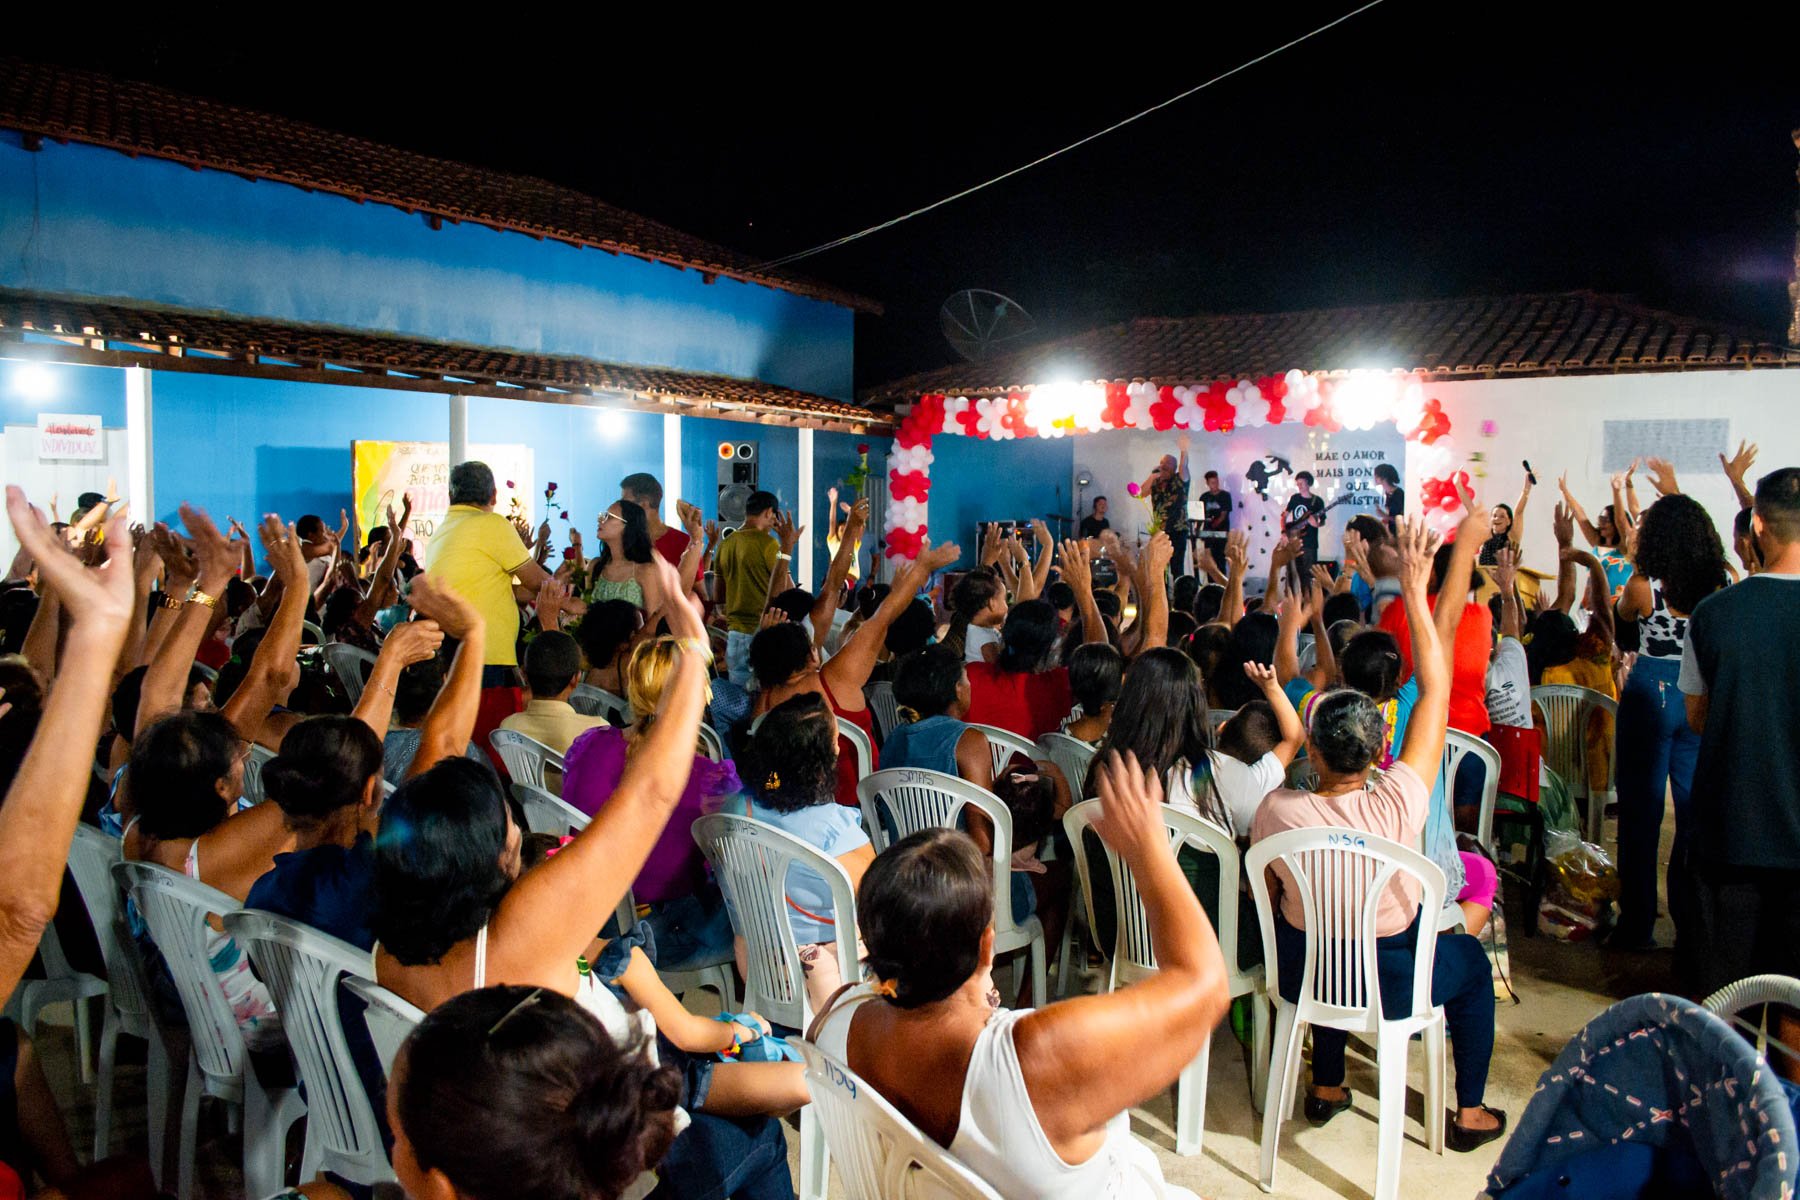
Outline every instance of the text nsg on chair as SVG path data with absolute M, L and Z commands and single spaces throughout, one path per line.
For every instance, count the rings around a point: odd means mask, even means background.
M 1377 915 L 1382 896 L 1405 875 L 1417 882 L 1423 914 L 1441 909 L 1446 882 L 1440 868 L 1414 849 L 1354 828 L 1320 827 L 1281 832 L 1253 845 L 1244 859 L 1263 935 L 1267 989 L 1277 1013 L 1263 1119 L 1260 1186 L 1272 1192 L 1280 1127 L 1297 1102 L 1302 1027 L 1321 1026 L 1375 1037 L 1379 1069 L 1379 1128 L 1375 1200 L 1392 1200 L 1398 1196 L 1410 1038 L 1420 1033 L 1425 1051 L 1424 1128 L 1428 1148 L 1441 1155 L 1444 1144 L 1445 1017 L 1430 1001 L 1436 938 L 1430 923 L 1422 920 L 1406 1016 L 1391 1020 L 1384 1016 L 1377 961 Z M 1300 900 L 1304 915 L 1305 955 L 1296 1004 L 1283 1000 L 1271 894 L 1266 875 L 1271 865 L 1282 868 Z
M 297 1087 L 265 1089 L 251 1065 L 244 1039 L 211 965 L 207 946 L 208 914 L 227 914 L 238 910 L 239 904 L 227 894 L 158 865 L 144 862 L 122 862 L 114 869 L 133 899 L 169 969 L 190 1028 L 191 1043 L 182 1118 L 177 1191 L 182 1200 L 196 1196 L 194 1180 L 199 1108 L 203 1095 L 243 1107 L 243 1164 L 246 1193 L 254 1196 L 275 1194 L 284 1184 L 286 1133 L 307 1110 Z
M 356 646 L 340 642 L 326 644 L 323 651 L 326 664 L 342 685 L 352 707 L 358 704 L 366 684 L 367 670 L 372 669 L 377 656 Z
M 849 1200 L 999 1200 L 998 1194 L 955 1157 L 936 1144 L 848 1067 L 804 1039 L 790 1038 L 806 1064 L 805 1078 L 812 1104 Z
M 1268 1000 L 1262 995 L 1264 972 L 1261 965 L 1244 966 L 1238 961 L 1239 891 L 1240 866 L 1236 845 L 1230 835 L 1201 818 L 1163 806 L 1162 816 L 1172 850 L 1178 854 L 1184 848 L 1213 857 L 1218 862 L 1219 894 L 1215 931 L 1225 959 L 1230 997 L 1252 997 L 1253 1035 L 1247 1074 L 1253 1107 L 1260 1106 L 1267 1083 L 1269 1044 Z M 1157 966 L 1146 913 L 1131 870 L 1109 847 L 1104 847 L 1112 878 L 1116 932 L 1104 989 L 1109 991 L 1156 972 Z M 1176 1123 L 1177 1153 L 1186 1156 L 1201 1153 L 1210 1052 L 1209 1042 L 1183 1071 L 1177 1084 Z M 1064 828 L 1074 850 L 1082 894 L 1092 912 L 1093 887 L 1085 834 L 1102 812 L 1100 800 L 1088 800 L 1074 806 L 1064 815 Z
M 489 737 L 491 747 L 500 758 L 512 780 L 541 788 L 546 788 L 545 773 L 547 767 L 562 772 L 564 764 L 563 757 L 547 746 L 521 733 L 496 728 Z
M 735 933 L 746 941 L 745 1008 L 759 1013 L 772 1022 L 804 1031 L 813 1020 L 799 950 L 790 920 L 787 879 L 791 867 L 811 868 L 825 883 L 832 895 L 838 961 L 848 983 L 857 977 L 859 958 L 854 895 L 848 875 L 839 863 L 802 840 L 751 818 L 713 813 L 696 820 L 692 833 L 722 886 Z M 826 1193 L 829 1157 L 817 1114 L 810 1105 L 801 1112 L 801 1187 L 802 1200 L 822 1200 Z
M 1035 915 L 1018 922 L 1013 913 L 1011 883 L 1012 813 L 994 794 L 959 777 L 926 769 L 900 768 L 878 771 L 857 785 L 866 829 L 878 854 L 894 842 L 926 828 L 958 829 L 966 808 L 985 815 L 992 831 L 991 859 L 994 871 L 994 950 L 996 957 L 1019 950 L 1028 951 L 1034 1007 L 1043 1007 L 1047 1001 L 1047 950 L 1041 921 Z M 1026 741 L 1027 753 L 1034 746 Z
M 186 1038 L 177 1031 L 164 1029 L 151 1006 L 145 971 L 137 944 L 126 928 L 120 886 L 112 871 L 121 860 L 121 841 L 94 827 L 78 823 L 70 850 L 69 867 L 90 918 L 108 974 L 107 1010 L 100 1037 L 95 1118 L 95 1162 L 111 1154 L 113 1091 L 118 1037 L 125 1034 L 146 1041 L 146 1089 L 151 1167 L 159 1183 L 164 1173 L 169 1100 L 175 1086 L 171 1071 L 172 1049 L 186 1059 Z
M 1584 803 L 1587 840 L 1596 844 L 1601 840 L 1606 805 L 1616 799 L 1617 745 L 1606 746 L 1607 772 L 1604 790 L 1596 796 L 1590 774 L 1588 732 L 1597 712 L 1607 714 L 1616 732 L 1617 702 L 1599 691 L 1574 685 L 1555 684 L 1531 688 L 1532 706 L 1543 714 L 1545 722 L 1544 762 L 1568 785 L 1571 795 Z
M 270 913 L 247 909 L 224 916 L 224 927 L 244 950 L 272 995 L 298 1066 L 307 1101 L 306 1168 L 328 1170 L 366 1187 L 394 1179 L 381 1136 L 380 1126 L 359 1081 L 340 1019 L 337 983 L 343 975 L 366 976 L 371 970 L 370 956 L 353 945 L 302 924 Z M 302 1178 L 311 1178 L 312 1170 L 303 1168 Z

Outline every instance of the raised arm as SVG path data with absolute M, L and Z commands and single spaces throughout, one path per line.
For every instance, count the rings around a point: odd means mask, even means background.
M 1159 531 L 1150 540 L 1141 558 L 1139 593 L 1142 612 L 1142 637 L 1137 648 L 1139 653 L 1145 650 L 1166 645 L 1169 619 L 1169 594 L 1164 582 L 1164 575 L 1173 554 L 1172 544 L 1167 534 Z
M 702 570 L 707 548 L 707 538 L 703 515 L 698 507 L 685 501 L 677 501 L 677 516 L 688 536 L 688 542 L 676 567 L 676 574 L 685 591 L 691 591 Z
M 1521 639 L 1523 626 L 1522 613 L 1516 588 L 1517 568 L 1519 551 L 1511 547 L 1502 547 L 1496 554 L 1493 580 L 1500 592 L 1501 606 L 1501 636 Z
M 1273 710 L 1277 722 L 1279 741 L 1271 751 L 1283 766 L 1290 764 L 1305 742 L 1306 732 L 1304 725 L 1280 682 L 1274 669 L 1259 663 L 1245 663 L 1244 669 L 1247 676 L 1261 691 Z
M 1440 588 L 1433 617 L 1447 670 L 1453 669 L 1456 634 L 1465 614 L 1472 583 L 1472 574 L 1480 544 L 1491 524 L 1491 515 L 1488 509 L 1474 504 L 1473 492 L 1465 492 L 1464 499 L 1466 514 L 1457 532 L 1456 539 Z M 1418 653 L 1415 645 L 1415 661 Z
M 388 734 L 399 677 L 406 667 L 431 658 L 439 651 L 444 636 L 440 626 L 432 619 L 401 622 L 385 639 L 352 716 L 366 723 L 379 739 Z
M 1228 625 L 1234 625 L 1243 615 L 1245 582 L 1249 568 L 1248 534 L 1240 529 L 1228 532 L 1226 552 L 1230 573 L 1219 612 L 1219 620 Z
M 282 601 L 255 653 L 245 677 L 220 712 L 246 740 L 256 741 L 272 709 L 290 693 L 299 680 L 297 661 L 304 619 L 307 572 L 294 528 L 272 515 L 265 517 L 258 531 L 273 570 L 283 581 Z
M 1044 521 L 1034 519 L 1031 523 L 1034 540 L 1038 550 L 1038 557 L 1033 569 L 1034 588 L 1032 596 L 1042 596 L 1047 585 L 1048 577 L 1053 563 L 1055 543 Z
M 1412 642 L 1418 694 L 1399 757 L 1424 780 L 1434 780 L 1440 768 L 1447 722 L 1451 675 L 1430 609 L 1427 588 L 1437 540 L 1422 520 L 1403 517 L 1396 520 L 1396 539 L 1400 562 L 1401 596 Z M 1466 539 L 1471 545 L 1479 535 L 1478 529 Z
M 56 544 L 56 536 L 18 488 L 6 487 L 6 506 L 19 543 L 32 551 L 46 593 L 56 592 L 71 623 L 63 644 L 63 669 L 45 701 L 39 725 L 0 805 L 0 997 L 9 997 L 37 952 L 40 938 L 57 911 L 67 855 L 91 777 L 90 754 L 74 750 L 95 744 L 111 689 L 112 669 L 124 642 L 126 624 L 134 618 L 132 547 L 123 514 L 106 525 L 105 565 L 91 569 Z
M 915 559 L 902 566 L 889 591 L 875 613 L 852 633 L 837 653 L 821 667 L 821 676 L 834 694 L 859 693 L 873 672 L 892 622 L 910 605 L 933 573 L 957 561 L 961 556 L 960 547 L 952 541 L 936 547 L 925 545 Z
M 1067 540 L 1062 543 L 1059 564 L 1062 580 L 1068 583 L 1075 593 L 1078 611 L 1082 618 L 1084 643 L 1107 641 L 1104 622 L 1094 598 L 1091 569 L 1084 541 Z
M 1291 593 L 1281 598 L 1278 610 L 1278 635 L 1275 650 L 1274 668 L 1278 684 L 1283 685 L 1300 675 L 1297 642 L 1299 630 L 1311 619 L 1311 607 L 1296 594 Z
M 177 597 L 184 602 L 176 620 L 147 669 L 142 686 L 135 730 L 140 733 L 158 718 L 181 709 L 189 673 L 213 612 L 208 601 L 219 602 L 236 566 L 237 554 L 203 510 L 183 504 L 180 510 L 184 524 L 193 539 L 198 568 L 194 584 L 197 598 Z
M 513 963 L 569 962 L 583 952 L 630 887 L 681 798 L 692 769 L 711 653 L 699 613 L 680 588 L 672 565 L 658 559 L 669 601 L 666 611 L 671 631 L 681 648 L 653 719 L 635 746 L 613 795 L 585 830 L 544 864 L 524 874 L 506 895 L 495 917 L 495 952 Z
M 373 627 L 379 613 L 394 603 L 398 596 L 396 575 L 399 559 L 404 550 L 403 531 L 409 526 L 412 509 L 410 493 L 404 495 L 402 512 L 397 518 L 390 505 L 386 513 L 386 527 L 389 533 L 382 557 L 377 564 L 369 582 L 367 593 L 354 614 L 354 620 L 366 627 Z
M 1719 456 L 1722 468 L 1731 483 L 1741 509 L 1753 508 L 1754 497 L 1746 482 L 1747 473 L 1754 464 L 1760 447 L 1741 440 L 1737 452 L 1728 460 L 1722 452 Z
M 845 522 L 824 583 L 817 596 L 810 614 L 815 649 L 822 647 L 832 627 L 839 598 L 853 562 L 863 534 L 869 510 L 869 503 L 865 497 L 857 501 Z
M 792 588 L 791 561 L 804 532 L 804 527 L 795 525 L 790 514 L 778 511 L 774 520 L 774 531 L 778 540 L 779 548 L 770 578 L 769 589 L 762 606 L 766 610 L 773 598 Z
M 1525 514 L 1533 488 L 1531 476 L 1527 474 L 1514 510 L 1512 523 L 1509 530 L 1509 541 L 1514 547 L 1522 544 Z
M 1564 504 L 1591 547 L 1598 547 L 1601 543 L 1599 532 L 1589 519 L 1587 514 L 1570 490 L 1567 484 L 1567 476 L 1565 471 L 1558 481 Z
M 463 755 L 473 735 L 480 702 L 485 626 L 481 615 L 470 603 L 430 574 L 415 576 L 409 599 L 415 611 L 438 624 L 444 635 L 457 638 L 459 642 L 447 678 L 421 725 L 420 743 L 406 776 L 410 778 L 420 775 L 441 759 Z
M 1040 1125 L 1054 1148 L 1064 1155 L 1093 1148 L 1108 1120 L 1168 1088 L 1208 1040 L 1228 1007 L 1224 961 L 1214 931 L 1178 865 L 1163 823 L 1161 781 L 1128 753 L 1124 761 L 1110 751 L 1094 771 L 1103 809 L 1094 829 L 1133 872 L 1159 967 L 1153 975 L 1107 994 L 1077 998 L 1033 1011 L 1015 1026 L 1015 1047 L 1028 1094 L 1050 1102 L 1033 1104 Z

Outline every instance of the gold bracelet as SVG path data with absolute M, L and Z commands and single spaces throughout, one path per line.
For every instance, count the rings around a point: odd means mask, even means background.
M 159 597 L 158 607 L 168 610 L 178 610 L 183 606 L 184 600 L 170 593 L 164 593 Z
M 188 602 L 197 603 L 216 611 L 218 604 L 217 598 L 199 589 L 197 584 L 191 588 L 186 598 Z

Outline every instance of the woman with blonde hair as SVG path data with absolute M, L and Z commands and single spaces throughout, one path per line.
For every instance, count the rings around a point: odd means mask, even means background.
M 635 901 L 650 908 L 645 921 L 654 934 L 659 966 L 677 970 L 693 960 L 711 961 L 732 949 L 732 930 L 717 885 L 708 878 L 704 858 L 690 833 L 694 821 L 740 791 L 741 786 L 732 762 L 717 762 L 695 752 L 689 779 L 675 810 L 650 853 L 632 888 Z M 616 789 L 629 761 L 646 740 L 680 653 L 679 639 L 665 635 L 638 644 L 623 673 L 624 691 L 633 711 L 644 714 L 632 728 L 598 727 L 578 737 L 566 755 L 562 799 L 590 816 L 597 815 Z

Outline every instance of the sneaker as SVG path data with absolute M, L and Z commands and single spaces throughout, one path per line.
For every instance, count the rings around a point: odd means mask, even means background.
M 1309 1095 L 1304 1099 L 1303 1109 L 1305 1117 L 1313 1127 L 1322 1127 L 1331 1121 L 1335 1116 L 1351 1107 L 1353 1093 L 1346 1087 L 1342 1099 L 1330 1100 Z

